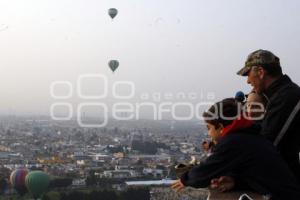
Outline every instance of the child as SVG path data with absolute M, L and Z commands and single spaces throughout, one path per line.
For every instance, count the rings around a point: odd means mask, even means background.
M 208 129 L 208 133 L 217 143 L 213 154 L 198 166 L 193 167 L 191 170 L 183 174 L 180 179 L 173 184 L 172 188 L 178 191 L 182 189 L 186 186 L 197 187 L 208 187 L 212 180 L 223 176 L 234 175 L 236 187 L 242 186 L 246 189 L 251 190 L 264 195 L 270 195 L 273 200 L 279 199 L 300 200 L 300 188 L 299 184 L 286 164 L 281 158 L 272 144 L 260 135 L 254 133 L 258 131 L 253 125 L 252 121 L 244 117 L 241 107 L 239 102 L 233 99 L 226 99 L 213 105 L 208 111 L 203 114 Z
M 259 122 L 260 121 L 263 119 L 267 102 L 266 98 L 262 95 L 257 93 L 253 91 L 247 95 L 247 97 L 245 105 L 246 107 L 246 111 L 251 119 Z

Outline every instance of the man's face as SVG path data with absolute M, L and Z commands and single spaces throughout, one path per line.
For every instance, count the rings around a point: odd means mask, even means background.
M 254 68 L 253 66 L 248 74 L 247 83 L 250 84 L 257 93 L 260 94 L 263 92 L 264 88 L 264 69 L 262 67 L 258 67 L 254 66 Z

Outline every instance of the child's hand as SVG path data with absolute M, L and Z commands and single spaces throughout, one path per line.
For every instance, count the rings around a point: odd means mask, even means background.
M 214 189 L 218 189 L 219 191 L 223 192 L 233 189 L 235 185 L 235 181 L 232 177 L 228 176 L 221 176 L 220 178 L 214 179 L 211 180 L 210 188 Z
M 176 192 L 180 192 L 183 188 L 184 189 L 185 186 L 182 184 L 181 180 L 177 180 L 177 181 L 173 183 L 171 187 L 172 187 L 172 190 L 173 188 Z

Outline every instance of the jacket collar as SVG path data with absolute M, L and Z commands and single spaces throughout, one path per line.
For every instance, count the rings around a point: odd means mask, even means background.
M 264 95 L 269 99 L 273 96 L 273 94 L 277 92 L 279 88 L 291 82 L 292 82 L 290 78 L 286 75 L 282 75 L 280 78 L 275 81 L 264 91 Z
M 239 131 L 240 130 L 245 129 L 250 127 L 254 124 L 252 120 L 247 119 L 242 116 L 244 115 L 242 115 L 239 117 L 230 124 L 225 127 L 224 128 L 221 134 L 221 138 L 223 138 L 227 136 L 228 134 Z

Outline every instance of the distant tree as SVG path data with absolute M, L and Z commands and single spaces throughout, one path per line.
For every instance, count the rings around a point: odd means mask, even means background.
M 163 165 L 158 165 L 157 164 L 156 169 L 165 170 L 167 168 Z
M 64 175 L 68 178 L 74 178 L 79 177 L 78 173 L 74 172 L 69 172 Z
M 95 190 L 91 192 L 90 192 L 89 196 L 89 200 L 101 200 L 102 199 L 101 196 L 101 192 L 99 191 L 95 191 Z
M 150 193 L 148 188 L 141 188 L 139 189 L 129 189 L 126 191 L 121 193 L 120 196 L 120 200 L 150 200 Z
M 135 150 L 136 150 L 142 153 L 149 154 L 155 154 L 157 153 L 157 149 L 160 148 L 164 149 L 168 149 L 170 148 L 166 145 L 162 143 L 152 142 L 147 142 L 149 141 L 144 142 L 136 140 L 135 139 L 132 143 L 132 149 Z
M 66 177 L 67 178 L 56 178 L 50 181 L 50 185 L 49 188 L 54 188 L 63 187 L 67 187 L 71 185 L 73 180 L 74 179 L 70 178 Z
M 143 165 L 143 160 L 139 159 L 136 163 L 138 165 Z
M 64 192 L 60 192 L 60 200 L 65 200 L 67 198 L 67 194 Z
M 100 192 L 99 191 L 99 196 L 95 198 L 91 198 L 91 197 L 90 195 L 90 200 L 116 200 L 118 198 L 116 193 L 113 191 L 109 191 L 105 190 Z
M 93 170 L 89 171 L 89 174 L 86 180 L 86 185 L 89 186 L 96 185 L 97 183 L 97 177 L 95 176 L 95 172 L 96 171 Z
M 0 181 L 0 194 L 3 194 L 6 188 L 7 186 L 8 188 L 8 182 L 5 178 L 1 178 Z
M 61 200 L 62 199 L 60 193 L 56 192 L 49 192 L 45 194 L 42 198 L 42 200 Z
M 107 149 L 110 153 L 114 153 L 123 152 L 123 147 L 122 146 L 110 147 L 108 145 Z
M 78 191 L 73 191 L 69 193 L 65 196 L 64 195 L 64 199 L 60 198 L 63 200 L 89 200 L 89 194 L 84 192 Z

